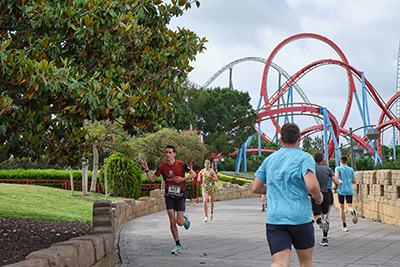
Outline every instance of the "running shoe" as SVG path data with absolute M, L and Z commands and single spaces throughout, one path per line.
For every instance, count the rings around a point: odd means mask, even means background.
M 352 222 L 355 224 L 357 224 L 358 220 L 358 218 L 354 209 L 351 213 L 351 214 L 353 218 L 352 217 Z
M 178 245 L 171 251 L 171 254 L 177 254 L 181 252 L 181 247 L 182 246 Z
M 328 246 L 328 239 L 327 238 L 323 238 L 320 244 L 322 246 Z
M 326 233 L 329 229 L 329 223 L 326 215 L 322 215 L 321 223 L 322 225 L 323 232 Z
M 265 211 L 265 205 L 262 205 L 262 207 L 261 211 Z
M 211 220 L 213 220 L 213 214 L 211 214 L 210 219 Z
M 204 222 L 207 222 L 208 221 L 208 217 L 206 216 L 204 220 Z
M 189 220 L 187 215 L 185 214 L 183 215 L 186 220 L 184 224 L 184 227 L 187 231 L 190 227 L 190 223 L 191 224 Z
M 346 232 L 350 231 L 349 230 L 347 226 L 346 226 L 342 228 L 342 231 Z

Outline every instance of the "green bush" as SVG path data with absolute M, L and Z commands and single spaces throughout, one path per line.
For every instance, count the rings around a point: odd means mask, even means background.
M 222 181 L 229 182 L 233 184 L 239 184 L 237 185 L 241 186 L 246 183 L 249 183 L 249 181 L 246 181 L 242 180 L 232 177 L 227 177 L 219 175 L 218 174 L 218 179 Z
M 49 169 L 45 170 L 33 169 L 28 170 L 18 169 L 12 170 L 0 170 L 0 179 L 7 179 L 30 180 L 70 180 L 70 174 L 69 170 L 55 170 Z M 73 177 L 74 181 L 82 181 L 82 170 L 73 170 Z M 92 175 L 91 171 L 87 174 L 90 181 Z
M 18 169 L 14 169 L 12 170 L 0 170 L 0 179 L 7 179 L 20 180 L 22 182 L 15 181 L 11 182 L 16 184 L 21 183 L 22 185 L 23 181 L 22 180 L 45 180 L 70 181 L 70 174 L 69 170 L 55 170 L 49 169 L 45 170 L 33 169 L 28 170 Z M 64 188 L 61 182 L 54 183 L 50 182 L 48 184 L 31 182 L 31 184 L 35 184 L 57 188 Z M 73 181 L 82 181 L 82 170 L 73 170 Z M 77 184 L 74 184 L 74 188 L 81 191 L 81 183 Z M 90 182 L 92 177 L 92 173 L 88 171 L 88 181 Z
M 129 198 L 133 198 L 138 199 L 141 194 L 141 187 L 142 183 L 141 170 L 140 164 L 135 160 L 129 159 L 120 153 L 115 153 L 107 159 L 107 180 L 109 191 L 113 196 L 119 196 Z M 104 187 L 104 167 L 103 165 L 98 175 L 98 179 L 101 185 Z

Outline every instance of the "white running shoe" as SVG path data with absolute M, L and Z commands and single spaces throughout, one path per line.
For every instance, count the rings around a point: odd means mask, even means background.
M 204 222 L 207 222 L 208 221 L 208 217 L 205 217 Z

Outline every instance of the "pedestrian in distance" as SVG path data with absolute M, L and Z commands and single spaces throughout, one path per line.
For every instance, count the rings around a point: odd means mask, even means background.
M 332 169 L 323 164 L 324 157 L 322 153 L 318 152 L 314 154 L 316 176 L 320 186 L 321 192 L 324 196 L 324 200 L 321 204 L 317 204 L 314 199 L 311 199 L 312 205 L 312 209 L 315 221 L 323 231 L 323 237 L 320 245 L 324 246 L 328 246 L 329 219 L 328 220 L 329 206 L 331 201 L 329 192 L 328 191 L 328 187 L 329 177 L 333 180 L 335 184 L 339 185 L 344 182 L 339 181 L 333 172 Z
M 256 172 L 254 182 L 252 186 L 252 193 L 266 194 L 268 199 L 266 227 L 266 233 L 269 246 L 273 261 L 272 267 L 284 266 L 286 267 L 290 266 L 291 260 L 291 247 L 294 246 L 297 254 L 300 266 L 305 267 L 312 267 L 312 256 L 315 242 L 314 231 L 314 227 L 311 214 L 311 203 L 309 199 L 309 194 L 314 198 L 317 204 L 323 203 L 323 196 L 320 190 L 319 184 L 315 174 L 315 163 L 312 156 L 308 153 L 304 152 L 299 149 L 300 139 L 300 131 L 298 126 L 293 123 L 285 123 L 281 129 L 281 140 L 283 147 L 266 158 Z
M 171 252 L 171 254 L 177 254 L 181 252 L 182 247 L 179 238 L 177 225 L 182 226 L 187 230 L 190 228 L 190 222 L 185 212 L 187 192 L 186 187 L 186 181 L 196 177 L 196 173 L 184 162 L 175 159 L 176 154 L 176 150 L 175 146 L 169 145 L 165 149 L 166 161 L 161 163 L 154 174 L 150 173 L 147 162 L 141 159 L 140 163 L 144 170 L 150 182 L 154 182 L 161 174 L 165 182 L 165 199 L 167 212 L 170 223 L 170 229 L 176 244 L 175 248 Z M 185 173 L 190 173 L 186 178 Z
M 266 194 L 262 194 L 261 197 L 261 205 L 262 203 L 261 211 L 265 211 L 267 206 L 267 199 Z
M 354 191 L 352 185 L 354 183 L 356 183 L 356 177 L 354 172 L 352 168 L 347 165 L 348 159 L 345 155 L 340 158 L 340 166 L 335 168 L 335 174 L 337 178 L 344 182 L 337 187 L 338 201 L 340 205 L 340 215 L 342 223 L 342 231 L 346 232 L 349 231 L 346 222 L 346 216 L 345 211 L 344 202 L 345 200 L 347 205 L 347 209 L 352 216 L 352 222 L 357 225 L 358 219 L 356 213 L 352 206 L 352 202 Z
M 332 192 L 333 188 L 332 185 L 333 181 L 331 177 L 329 177 L 328 186 L 329 204 L 329 208 L 327 216 L 328 221 L 330 221 L 330 212 L 333 206 L 334 201 L 333 190 Z M 328 167 L 329 167 L 328 161 L 325 158 L 322 163 L 324 165 Z M 329 235 L 328 236 L 329 238 Z
M 198 182 L 203 181 L 202 183 L 203 205 L 205 216 L 204 222 L 208 222 L 208 207 L 207 203 L 209 198 L 210 206 L 210 220 L 213 220 L 214 216 L 213 211 L 214 213 L 214 201 L 215 187 L 215 183 L 219 181 L 217 176 L 215 172 L 211 167 L 211 163 L 210 160 L 205 160 L 204 168 L 199 172 L 198 177 Z

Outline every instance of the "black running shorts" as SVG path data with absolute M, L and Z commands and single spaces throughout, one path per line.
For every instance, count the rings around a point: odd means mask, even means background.
M 342 195 L 338 194 L 338 201 L 340 204 L 344 204 L 344 200 L 346 197 L 346 203 L 348 204 L 352 204 L 352 197 L 354 196 L 350 195 Z
M 176 211 L 185 211 L 186 198 L 185 196 L 179 197 L 171 197 L 167 195 L 165 195 L 166 208 L 167 210 L 172 209 Z
M 267 239 L 269 244 L 271 255 L 289 248 L 290 250 L 292 245 L 297 249 L 303 250 L 308 249 L 314 247 L 315 242 L 314 229 L 313 223 L 309 221 L 309 223 L 297 225 L 280 225 L 266 224 L 266 231 Z

